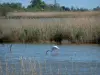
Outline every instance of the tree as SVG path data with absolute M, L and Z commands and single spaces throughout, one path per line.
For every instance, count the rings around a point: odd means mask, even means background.
M 6 17 L 8 12 L 12 11 L 11 10 L 11 8 L 6 6 L 0 5 L 0 16 L 5 16 Z
M 92 9 L 95 11 L 100 11 L 100 7 L 98 6 L 95 8 Z
M 0 5 L 0 15 L 3 16 L 7 16 L 7 13 L 11 11 L 17 11 L 23 9 L 23 8 L 21 3 L 3 3 L 1 4 Z
M 32 7 L 39 6 L 39 5 L 41 2 L 41 0 L 31 0 L 31 2 L 30 2 Z
M 10 6 L 11 8 L 16 9 L 21 9 L 22 8 L 22 4 L 20 3 L 11 3 Z
M 22 4 L 20 3 L 4 3 L 0 5 L 3 7 L 9 7 L 13 9 L 21 9 L 22 8 Z
M 29 7 L 34 8 L 41 9 L 42 8 L 43 10 L 46 5 L 44 1 L 40 0 L 31 0 L 30 4 L 31 3 L 28 7 L 31 8 Z
M 66 11 L 70 11 L 70 8 L 68 7 L 62 6 L 62 8 L 61 6 L 62 10 Z

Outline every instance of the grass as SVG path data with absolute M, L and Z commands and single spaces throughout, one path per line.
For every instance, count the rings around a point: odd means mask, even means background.
M 47 43 L 53 42 L 51 43 L 56 43 L 60 44 L 63 43 L 63 40 L 67 40 L 68 42 L 66 43 L 91 43 L 96 44 L 100 43 L 100 23 L 99 18 L 100 20 L 99 14 L 100 16 L 99 12 L 74 12 L 69 13 L 65 12 L 61 12 L 61 14 L 64 13 L 68 15 L 72 14 L 71 15 L 72 17 L 60 18 L 34 18 L 28 19 L 30 18 L 11 19 L 0 19 L 0 42 L 6 42 L 29 43 L 42 43 L 49 42 Z M 81 16 L 77 14 L 80 13 L 83 16 Z M 57 12 L 52 12 L 52 14 L 54 14 Z M 76 13 L 78 17 L 74 17 L 76 15 Z M 43 15 L 43 11 L 41 14 Z M 49 12 L 46 14 L 50 14 Z M 91 15 L 90 17 L 88 16 Z
M 9 75 L 68 75 L 72 74 L 79 75 L 81 74 L 82 75 L 86 74 L 84 75 L 98 75 L 100 72 L 99 73 L 100 66 L 99 68 L 100 64 L 100 63 L 94 62 L 86 62 L 88 63 L 82 62 L 74 62 L 72 59 L 68 61 L 60 62 L 61 61 L 57 62 L 52 61 L 44 60 L 42 62 L 34 58 L 28 58 L 20 57 L 20 59 L 18 59 L 6 58 L 6 60 L 2 62 L 1 60 L 0 63 L 0 75 L 6 75 L 4 74 Z M 86 72 L 85 70 L 86 68 Z

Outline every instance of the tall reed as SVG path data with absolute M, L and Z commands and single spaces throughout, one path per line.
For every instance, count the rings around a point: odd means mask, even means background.
M 99 22 L 100 17 L 78 17 L 74 18 L 75 17 L 71 18 L 43 18 L 27 19 L 0 19 L 0 25 L 2 32 L 2 37 L 0 37 L 0 41 L 7 42 L 16 42 L 29 43 L 46 42 L 52 42 L 63 43 L 63 40 L 67 40 L 68 42 L 75 43 L 99 43 L 100 41 L 100 20 Z

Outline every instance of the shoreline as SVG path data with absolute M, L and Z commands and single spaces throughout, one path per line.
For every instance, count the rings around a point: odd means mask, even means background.
M 47 42 L 49 43 L 45 42 L 41 42 L 35 43 L 37 42 L 33 43 L 27 43 L 15 42 L 8 42 L 10 43 L 4 42 L 6 43 L 0 43 L 1 44 L 34 44 L 32 45 L 37 44 L 48 44 L 61 45 L 100 45 L 100 44 L 94 43 L 63 43 L 61 44 L 53 43 Z

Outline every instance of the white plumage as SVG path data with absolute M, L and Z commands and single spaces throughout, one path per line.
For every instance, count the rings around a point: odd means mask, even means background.
M 47 55 L 49 51 L 51 55 L 54 54 L 52 55 L 57 55 L 58 54 L 58 50 L 61 49 L 57 46 L 52 46 L 51 50 L 47 50 L 46 52 L 46 56 Z

